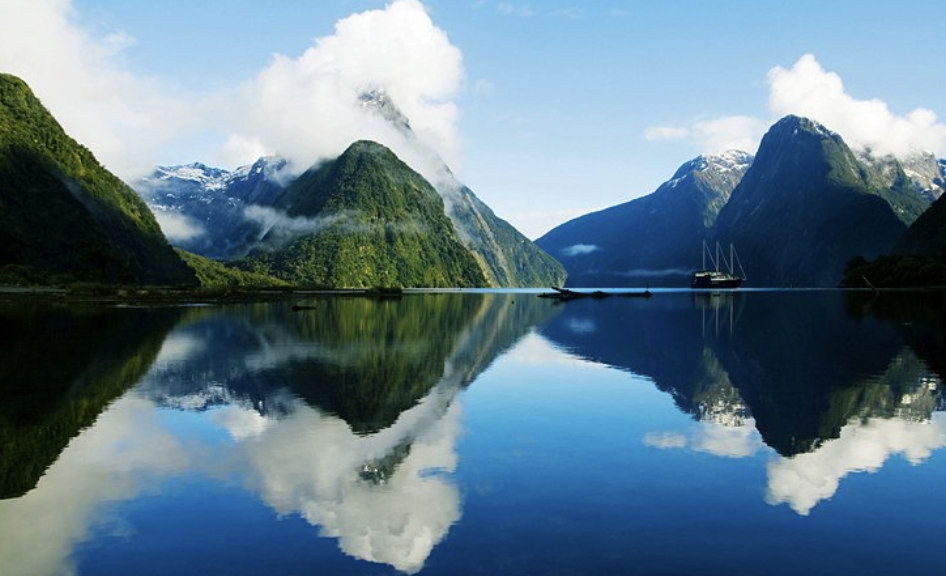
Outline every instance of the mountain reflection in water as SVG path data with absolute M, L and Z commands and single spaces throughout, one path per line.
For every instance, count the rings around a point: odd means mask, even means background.
M 293 311 L 288 303 L 153 309 L 0 305 L 0 380 L 6 400 L 0 408 L 0 568 L 13 576 L 129 572 L 131 562 L 161 557 L 155 569 L 164 573 L 247 573 L 291 571 L 445 573 L 553 569 L 608 572 L 588 558 L 606 559 L 614 569 L 630 556 L 673 574 L 693 572 L 677 545 L 661 549 L 671 533 L 685 545 L 704 546 L 696 557 L 726 565 L 726 553 L 707 558 L 713 539 L 686 514 L 706 506 L 727 510 L 739 535 L 751 524 L 764 563 L 783 530 L 825 541 L 812 511 L 844 490 L 841 482 L 856 472 L 875 472 L 896 459 L 924 465 L 946 444 L 943 381 L 946 364 L 946 309 L 942 293 L 741 292 L 718 294 L 658 291 L 651 299 L 617 298 L 556 303 L 527 294 L 427 294 L 393 299 L 313 298 L 306 310 Z M 746 490 L 742 501 L 721 493 L 717 485 Z M 183 512 L 166 510 L 193 490 Z M 785 563 L 782 573 L 811 569 L 811 565 Z M 627 538 L 641 542 L 637 548 L 609 544 Z M 721 534 L 728 528 L 725 519 L 709 517 Z M 295 540 L 273 553 L 290 529 Z M 807 525 L 786 525 L 779 511 L 792 518 Z M 201 542 L 181 551 L 189 536 Z
M 0 565 L 11 567 L 15 574 L 55 574 L 67 572 L 74 544 L 86 540 L 106 502 L 136 498 L 156 478 L 184 472 L 225 479 L 254 492 L 280 515 L 297 514 L 319 529 L 320 535 L 338 539 L 341 550 L 357 558 L 388 564 L 404 572 L 418 572 L 431 551 L 461 515 L 460 495 L 450 476 L 456 465 L 455 449 L 462 411 L 456 396 L 504 350 L 554 312 L 545 302 L 480 294 L 377 300 L 358 298 L 314 299 L 311 310 L 296 312 L 287 305 L 268 304 L 187 310 L 140 372 L 116 375 L 114 387 L 135 388 L 102 413 L 93 427 L 75 438 L 30 492 L 18 499 L 0 503 Z M 198 434 L 162 425 L 161 409 L 207 414 L 209 423 L 230 436 L 228 443 L 207 432 Z M 102 340 L 105 355 L 152 342 L 153 334 L 143 329 L 140 334 L 124 333 L 121 341 Z M 6 419 L 12 442 L 26 442 L 18 414 Z M 21 332 L 38 331 L 30 341 L 45 342 L 50 327 L 38 322 L 18 327 Z M 78 361 L 95 364 L 101 361 L 92 353 Z M 74 422 L 60 418 L 58 428 L 69 428 Z M 91 422 L 75 423 L 72 436 Z M 160 324 L 159 343 L 170 326 Z M 17 363 L 10 357 L 9 370 L 17 370 Z M 8 491 L 26 484 L 19 479 Z M 25 530 L 21 519 L 32 519 Z
M 893 455 L 901 455 L 914 465 L 923 461 L 935 450 L 946 446 L 946 401 L 943 394 L 946 310 L 942 293 L 896 294 L 824 292 L 738 292 L 677 294 L 658 305 L 640 301 L 577 302 L 541 329 L 543 335 L 571 353 L 650 378 L 659 389 L 671 395 L 679 408 L 700 422 L 693 432 L 653 431 L 642 441 L 660 449 L 689 449 L 726 457 L 747 457 L 768 445 L 781 456 L 769 462 L 766 500 L 773 504 L 787 503 L 802 516 L 836 492 L 841 479 L 852 472 L 877 470 Z

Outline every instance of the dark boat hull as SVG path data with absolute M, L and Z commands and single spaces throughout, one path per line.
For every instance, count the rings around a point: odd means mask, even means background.
M 732 289 L 739 288 L 744 280 L 740 277 L 716 272 L 698 272 L 693 275 L 691 283 L 692 289 Z

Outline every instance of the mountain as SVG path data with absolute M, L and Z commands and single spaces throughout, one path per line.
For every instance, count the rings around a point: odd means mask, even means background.
M 536 241 L 539 246 L 557 258 L 566 268 L 571 286 L 639 286 L 651 283 L 664 286 L 688 286 L 690 272 L 699 264 L 702 241 L 710 236 L 719 213 L 753 161 L 752 155 L 738 151 L 730 151 L 716 156 L 701 156 L 686 163 L 666 182 L 650 195 L 569 221 L 555 228 Z
M 103 282 L 166 284 L 196 283 L 194 275 L 173 251 L 147 206 L 129 187 L 99 164 L 90 151 L 70 138 L 22 80 L 0 73 L 0 266 L 6 279 L 43 282 L 73 279 Z
M 433 166 L 438 176 L 432 182 L 446 203 L 447 214 L 456 229 L 461 242 L 472 252 L 491 286 L 511 287 L 559 286 L 565 283 L 566 273 L 561 264 L 507 222 L 499 217 L 468 187 L 458 181 L 444 161 L 416 138 L 409 121 L 383 89 L 364 90 L 359 96 L 361 106 L 380 116 L 401 133 L 409 144 Z
M 946 250 L 946 197 L 940 196 L 909 228 L 893 249 L 895 254 L 913 254 L 917 255 L 938 254 Z
M 275 200 L 292 181 L 285 161 L 277 158 L 266 158 L 231 172 L 197 163 L 182 166 L 160 167 L 147 177 L 135 183 L 134 187 L 155 213 L 173 245 L 208 258 L 224 260 L 244 257 L 259 244 L 264 235 L 287 223 L 272 210 Z M 497 287 L 519 287 L 561 285 L 566 281 L 564 268 L 506 221 L 500 218 L 467 187 L 458 181 L 439 157 L 416 139 L 408 119 L 382 89 L 371 89 L 359 94 L 358 103 L 370 114 L 377 115 L 397 130 L 442 177 L 434 186 L 444 199 L 446 215 L 450 218 L 460 241 L 472 254 L 488 284 Z
M 466 186 L 458 183 L 447 192 L 441 192 L 447 202 L 447 213 L 456 228 L 460 240 L 473 255 L 491 286 L 502 287 L 521 287 L 560 286 L 566 283 L 567 272 L 561 263 L 519 232 L 515 227 L 499 217 Z
M 382 145 L 367 140 L 353 143 L 338 159 L 323 163 L 307 171 L 289 185 L 275 201 L 273 217 L 281 220 L 279 226 L 273 226 L 263 239 L 263 245 L 248 256 L 242 265 L 248 270 L 268 273 L 291 283 L 338 287 L 402 286 L 443 287 L 464 287 L 485 286 L 486 280 L 473 257 L 460 242 L 451 222 L 446 216 L 443 200 L 431 184 Z
M 232 172 L 198 163 L 180 166 L 158 167 L 148 176 L 136 182 L 134 187 L 152 210 L 171 242 L 177 247 L 208 258 L 224 260 L 244 256 L 260 239 L 264 232 L 265 222 L 253 218 L 252 205 L 269 206 L 284 189 L 284 171 L 287 165 L 286 161 L 278 158 L 260 158 L 253 165 L 241 167 Z
M 906 184 L 890 192 L 874 181 L 839 135 L 808 119 L 788 115 L 772 126 L 762 140 L 754 161 L 720 213 L 716 223 L 715 239 L 736 246 L 753 286 L 835 286 L 841 278 L 845 263 L 856 255 L 872 258 L 889 250 L 905 231 L 906 225 L 891 206 L 905 207 L 912 202 L 892 202 L 889 198 L 906 193 Z
M 939 163 L 931 153 L 915 153 L 903 159 L 889 155 L 877 157 L 869 151 L 858 151 L 856 155 L 864 181 L 879 195 L 889 203 L 898 217 L 908 226 L 914 221 L 941 195 L 946 185 Z

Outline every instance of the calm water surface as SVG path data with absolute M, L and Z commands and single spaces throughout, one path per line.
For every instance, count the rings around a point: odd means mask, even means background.
M 946 530 L 946 419 L 946 318 L 943 294 L 849 294 L 830 292 L 747 292 L 721 296 L 662 291 L 650 299 L 616 298 L 558 303 L 526 294 L 426 294 L 381 301 L 353 298 L 312 299 L 310 310 L 293 311 L 288 303 L 159 309 L 0 305 L 0 574 L 7 576 L 165 574 L 781 574 L 792 575 L 945 574 L 942 538 Z

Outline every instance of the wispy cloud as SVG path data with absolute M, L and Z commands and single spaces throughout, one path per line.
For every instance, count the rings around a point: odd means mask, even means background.
M 649 141 L 670 140 L 688 140 L 699 146 L 702 152 L 712 154 L 735 149 L 754 153 L 767 126 L 765 121 L 748 116 L 727 116 L 709 120 L 699 120 L 683 126 L 658 126 L 646 128 L 644 138 Z
M 568 7 L 566 8 L 556 9 L 551 12 L 550 16 L 575 20 L 582 18 L 585 13 L 585 9 L 580 7 Z
M 536 15 L 535 10 L 528 4 L 516 4 L 504 2 L 499 2 L 496 7 L 496 11 L 501 14 L 509 16 L 530 17 Z
M 587 244 L 574 244 L 576 245 L 569 246 L 562 249 L 561 252 L 564 256 L 571 257 L 590 254 L 601 249 L 597 245 Z

